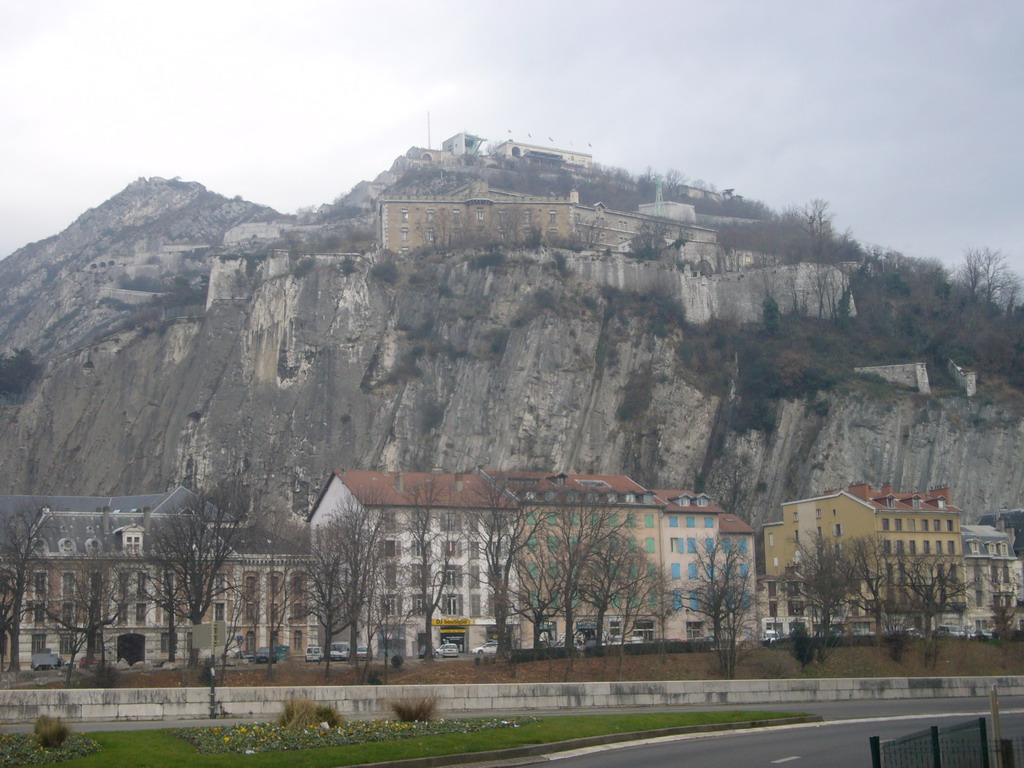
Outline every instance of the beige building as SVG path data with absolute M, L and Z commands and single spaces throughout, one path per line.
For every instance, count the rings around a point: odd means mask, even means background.
M 481 244 L 499 242 L 512 246 L 571 245 L 600 250 L 628 251 L 636 235 L 647 233 L 653 241 L 667 246 L 675 242 L 708 244 L 716 248 L 717 236 L 714 230 L 696 226 L 681 220 L 610 209 L 601 204 L 582 205 L 575 189 L 566 197 L 533 196 L 490 188 L 484 180 L 475 180 L 447 195 L 383 197 L 378 200 L 378 229 L 381 246 L 386 251 L 405 253 L 422 248 L 470 247 Z
M 565 165 L 590 169 L 593 165 L 593 159 L 592 155 L 574 150 L 559 149 L 509 140 L 502 143 L 493 148 L 492 153 L 496 156 L 515 159 L 523 159 L 558 166 Z
M 801 543 L 808 544 L 818 536 L 826 541 L 838 544 L 857 538 L 878 536 L 885 555 L 935 556 L 937 563 L 952 556 L 962 563 L 961 530 L 961 509 L 951 504 L 949 488 L 938 488 L 923 492 L 895 492 L 890 484 L 878 489 L 863 483 L 815 497 L 782 504 L 782 520 L 764 525 L 762 532 L 765 558 L 765 575 L 762 581 L 762 628 L 788 635 L 797 623 L 806 624 L 814 618 L 805 614 L 803 601 L 792 591 L 786 571 L 798 562 Z M 848 630 L 857 635 L 879 631 L 869 616 L 850 613 Z
M 655 495 L 665 503 L 660 514 L 660 530 L 659 565 L 667 575 L 673 603 L 672 611 L 667 614 L 664 637 L 683 640 L 698 640 L 712 635 L 707 619 L 700 609 L 699 582 L 707 577 L 701 573 L 702 559 L 706 564 L 709 552 L 718 552 L 719 559 L 734 547 L 740 556 L 738 579 L 748 583 L 747 590 L 753 594 L 754 582 L 754 530 L 736 516 L 720 509 L 707 494 L 684 490 L 657 490 Z M 751 609 L 747 634 L 755 635 L 754 613 Z
M 997 617 L 1001 617 L 1009 628 L 1017 629 L 1020 625 L 1014 620 L 1017 608 L 1017 594 L 1019 589 L 1018 562 L 1013 546 L 1012 532 L 1003 531 L 988 525 L 963 525 L 962 530 L 963 552 L 967 585 L 966 600 L 965 629 L 968 633 L 983 630 L 999 629 Z

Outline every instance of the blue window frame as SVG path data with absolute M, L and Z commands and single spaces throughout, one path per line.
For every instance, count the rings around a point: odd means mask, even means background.
M 677 579 L 681 578 L 681 568 L 679 563 L 671 563 L 671 573 L 673 579 Z

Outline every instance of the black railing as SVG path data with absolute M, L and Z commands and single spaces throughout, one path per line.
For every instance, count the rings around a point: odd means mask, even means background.
M 999 764 L 990 759 L 990 749 L 985 718 L 978 719 L 942 728 L 936 726 L 895 739 L 882 742 L 877 736 L 870 739 L 873 768 L 995 768 Z

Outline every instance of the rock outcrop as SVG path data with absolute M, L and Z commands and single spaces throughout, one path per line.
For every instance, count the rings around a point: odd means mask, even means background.
M 679 354 L 680 325 L 650 301 L 653 288 L 679 298 L 690 318 L 724 307 L 737 319 L 757 319 L 764 287 L 757 276 L 696 283 L 677 277 L 647 285 L 634 269 L 617 284 L 631 293 L 636 311 L 609 312 L 608 287 L 626 273 L 607 265 L 587 272 L 572 255 L 561 261 L 544 252 L 487 260 L 471 253 L 399 262 L 397 278 L 378 267 L 375 256 L 213 260 L 205 315 L 147 322 L 53 357 L 42 380 L 23 406 L 0 408 L 0 479 L 10 492 L 109 494 L 154 490 L 180 483 L 195 487 L 225 475 L 240 474 L 266 493 L 267 502 L 302 511 L 331 468 L 346 467 L 465 470 L 476 466 L 628 473 L 642 483 L 663 487 L 692 484 L 700 474 L 725 506 L 754 522 L 771 517 L 780 501 L 862 480 L 910 488 L 948 483 L 971 516 L 996 506 L 1020 506 L 1024 487 L 1021 417 L 996 404 L 957 395 L 927 397 L 891 389 L 883 397 L 852 388 L 782 404 L 771 435 L 725 431 L 720 422 L 730 394 L 705 391 Z M 799 270 L 784 282 L 799 286 Z

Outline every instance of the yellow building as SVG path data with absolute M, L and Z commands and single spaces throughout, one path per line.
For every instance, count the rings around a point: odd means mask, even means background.
M 962 574 L 961 528 L 961 510 L 952 504 L 949 488 L 938 488 L 923 492 L 894 492 L 891 485 L 883 485 L 879 490 L 863 483 L 815 497 L 782 504 L 782 520 L 763 526 L 764 562 L 765 568 L 762 624 L 764 629 L 789 635 L 794 624 L 804 622 L 803 602 L 787 586 L 787 570 L 798 563 L 800 544 L 810 544 L 818 535 L 825 541 L 839 544 L 859 538 L 878 536 L 882 555 L 935 556 L 936 562 L 956 556 Z M 851 631 L 864 634 L 878 630 L 866 616 L 850 615 Z

